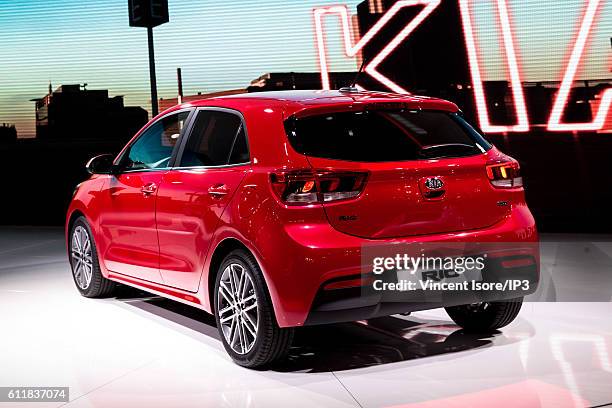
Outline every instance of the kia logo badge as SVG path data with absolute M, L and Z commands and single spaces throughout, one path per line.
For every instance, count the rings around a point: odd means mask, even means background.
M 437 190 L 441 189 L 444 185 L 443 181 L 439 178 L 435 178 L 434 177 L 426 179 L 424 185 L 430 190 Z

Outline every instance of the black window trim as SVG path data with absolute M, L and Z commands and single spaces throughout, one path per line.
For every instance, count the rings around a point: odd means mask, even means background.
M 239 110 L 222 107 L 206 106 L 196 108 L 194 112 L 190 117 L 188 126 L 186 126 L 184 134 L 181 138 L 180 145 L 177 150 L 177 155 L 172 167 L 172 170 L 206 169 L 228 168 L 248 165 L 252 164 L 250 144 L 244 115 Z M 245 135 L 246 142 L 249 153 L 249 160 L 244 162 L 221 165 L 207 166 L 179 166 L 188 141 L 191 136 L 196 120 L 198 113 L 203 111 L 216 111 L 229 113 L 238 116 L 241 122 L 235 135 L 227 160 L 229 161 L 233 152 L 237 137 L 241 129 L 242 129 Z
M 164 167 L 149 169 L 122 170 L 119 174 L 146 172 L 167 171 L 174 167 L 179 150 L 180 145 L 187 132 L 191 127 L 191 123 L 194 117 L 195 108 L 191 107 L 187 107 L 170 112 L 160 117 L 153 122 L 151 122 L 144 128 L 140 131 L 139 135 L 126 145 L 121 154 L 114 160 L 114 164 L 116 165 L 122 162 L 126 154 L 129 154 L 131 148 L 149 129 L 163 120 L 171 116 L 187 112 L 189 113 L 185 121 L 185 125 L 181 131 L 179 138 L 173 149 L 168 165 L 169 166 Z

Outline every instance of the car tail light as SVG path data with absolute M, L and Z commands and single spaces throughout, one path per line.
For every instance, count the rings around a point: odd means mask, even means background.
M 303 170 L 279 171 L 271 173 L 271 182 L 273 190 L 284 203 L 291 205 L 296 205 L 332 202 L 356 198 L 363 191 L 368 173 L 364 172 L 321 170 L 315 170 L 305 169 Z
M 486 167 L 487 175 L 492 185 L 499 188 L 514 188 L 523 186 L 523 180 L 520 173 L 520 167 L 517 161 L 507 161 L 499 163 L 489 164 Z

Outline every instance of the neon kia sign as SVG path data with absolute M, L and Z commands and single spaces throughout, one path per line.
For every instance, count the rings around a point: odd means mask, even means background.
M 348 7 L 341 5 L 318 7 L 313 9 L 314 18 L 315 38 L 321 74 L 323 89 L 330 89 L 329 74 L 325 45 L 323 19 L 324 15 L 339 15 L 345 53 L 347 57 L 355 57 L 372 38 L 404 7 L 423 6 L 422 10 L 410 21 L 364 67 L 365 72 L 394 92 L 407 93 L 405 89 L 382 74 L 377 69 L 381 62 L 424 21 L 440 4 L 441 0 L 399 0 L 354 44 L 352 39 Z M 508 8 L 506 0 L 495 0 L 501 29 L 503 46 L 506 58 L 506 63 L 510 77 L 510 85 L 517 118 L 516 124 L 508 126 L 492 124 L 489 117 L 472 21 L 469 10 L 468 0 L 458 0 L 463 28 L 478 117 L 482 130 L 489 133 L 518 132 L 527 132 L 530 126 L 517 59 Z M 563 123 L 561 119 L 569 100 L 569 96 L 574 79 L 601 0 L 587 0 L 587 5 L 567 65 L 548 120 L 547 129 L 551 131 L 596 131 L 602 129 L 608 116 L 612 102 L 612 88 L 608 89 L 602 94 L 598 110 L 592 122 L 582 123 Z

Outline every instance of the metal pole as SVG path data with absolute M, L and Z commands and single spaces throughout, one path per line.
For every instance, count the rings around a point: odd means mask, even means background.
M 153 31 L 153 27 L 147 27 L 148 41 L 149 63 L 151 94 L 152 117 L 155 117 L 158 113 L 158 106 L 157 87 L 156 82 L 155 63 L 154 52 Z
M 183 93 L 182 76 L 181 67 L 177 68 L 177 75 L 178 95 L 178 104 L 181 104 L 183 99 Z

